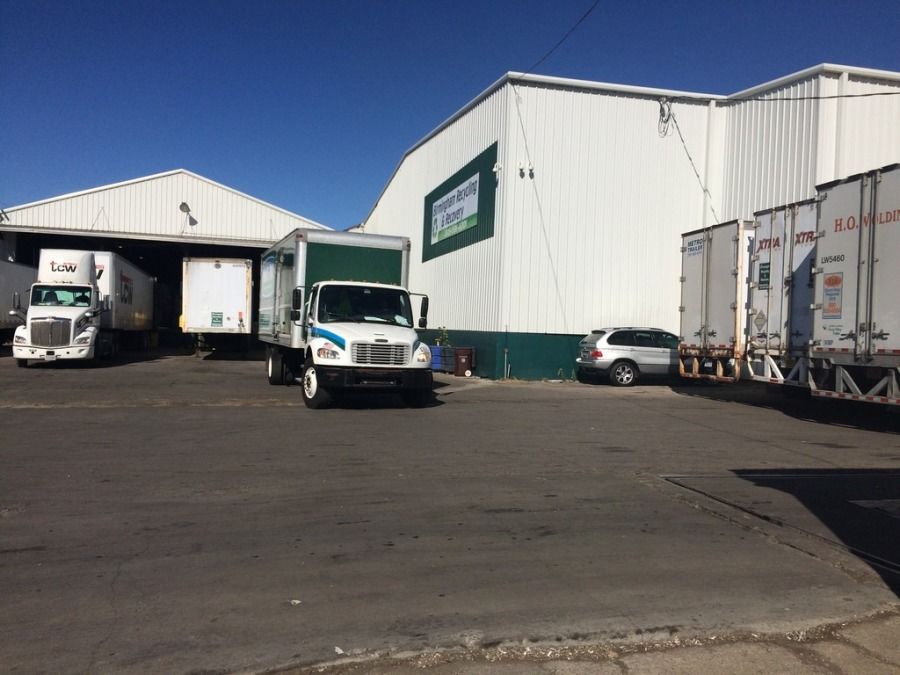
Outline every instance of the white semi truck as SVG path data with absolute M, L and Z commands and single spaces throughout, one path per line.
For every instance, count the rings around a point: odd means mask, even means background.
M 290 384 L 299 379 L 305 404 L 312 409 L 326 405 L 336 394 L 346 390 L 399 392 L 410 406 L 425 406 L 433 399 L 430 349 L 416 335 L 412 299 L 407 289 L 410 243 L 408 238 L 317 230 L 297 229 L 263 253 L 261 261 L 259 307 L 259 339 L 267 344 L 267 377 L 272 385 Z M 422 297 L 418 327 L 425 328 L 429 299 Z
M 116 353 L 121 343 L 130 341 L 139 346 L 147 346 L 153 325 L 153 303 L 154 279 L 113 252 L 54 249 L 45 249 L 41 251 L 36 283 L 31 286 L 25 324 L 16 329 L 13 344 L 13 355 L 19 366 L 27 366 L 30 361 L 51 361 L 67 359 L 87 360 Z M 21 299 L 15 311 L 21 311 Z
M 24 316 L 16 308 L 21 307 L 23 298 L 27 309 L 30 286 L 34 283 L 37 273 L 37 268 L 5 260 L 0 260 L 0 314 L 0 344 L 12 339 L 15 329 L 23 323 Z
M 736 382 L 745 372 L 754 380 L 785 387 L 784 391 L 807 390 L 812 396 L 900 406 L 900 165 L 896 164 L 818 186 L 816 199 L 758 212 L 751 227 L 731 223 L 683 234 L 683 257 L 681 347 L 683 376 Z M 726 316 L 725 307 L 733 308 L 735 329 L 729 336 L 733 348 L 710 342 L 710 322 L 704 318 L 711 312 Z M 723 244 L 729 239 L 737 245 L 731 248 Z M 721 240 L 719 249 L 710 244 Z

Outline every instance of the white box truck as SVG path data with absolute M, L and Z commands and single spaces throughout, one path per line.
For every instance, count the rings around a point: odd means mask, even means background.
M 746 277 L 753 243 L 751 222 L 742 220 L 736 220 L 682 234 L 682 262 L 680 320 L 679 369 L 682 377 L 731 382 L 738 380 L 742 374 L 746 332 Z
M 815 396 L 900 405 L 900 275 L 900 163 L 819 186 L 819 216 L 814 274 L 815 296 L 812 308 L 812 338 L 810 346 L 810 391 Z
M 0 344 L 12 339 L 16 327 L 21 326 L 25 318 L 20 308 L 27 308 L 30 289 L 36 278 L 37 268 L 5 260 L 0 260 L 0 315 Z
M 183 258 L 181 331 L 192 334 L 217 334 L 250 335 L 252 328 L 252 261 L 248 259 L 224 258 Z
M 299 379 L 305 404 L 316 409 L 328 403 L 335 395 L 346 390 L 399 392 L 410 406 L 427 405 L 433 398 L 430 348 L 419 340 L 414 325 L 412 299 L 406 287 L 408 280 L 410 243 L 409 238 L 317 230 L 297 229 L 263 253 L 261 259 L 259 305 L 259 339 L 267 344 L 267 376 L 271 385 L 290 384 Z M 428 299 L 422 296 L 418 326 L 426 327 Z
M 26 366 L 31 361 L 54 361 L 60 359 L 92 359 L 96 357 L 114 355 L 122 343 L 130 341 L 141 347 L 147 347 L 153 324 L 153 302 L 154 280 L 128 261 L 114 253 L 103 251 L 45 249 L 41 251 L 36 283 L 31 287 L 25 325 L 16 328 L 13 344 L 13 355 L 19 366 Z

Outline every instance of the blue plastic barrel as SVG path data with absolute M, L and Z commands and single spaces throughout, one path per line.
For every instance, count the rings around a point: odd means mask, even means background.
M 442 355 L 441 350 L 443 349 L 439 346 L 430 346 L 431 356 L 431 369 L 437 371 L 441 371 L 442 361 Z

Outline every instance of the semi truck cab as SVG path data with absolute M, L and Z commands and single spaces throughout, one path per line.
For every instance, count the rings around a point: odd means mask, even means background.
M 41 260 L 37 282 L 30 288 L 30 301 L 26 316 L 26 323 L 16 329 L 13 341 L 13 356 L 21 368 L 27 366 L 29 360 L 52 361 L 59 359 L 93 359 L 97 350 L 101 315 L 106 301 L 97 287 L 94 257 L 91 252 L 79 252 L 57 260 Z M 17 298 L 15 311 L 20 311 L 21 299 Z

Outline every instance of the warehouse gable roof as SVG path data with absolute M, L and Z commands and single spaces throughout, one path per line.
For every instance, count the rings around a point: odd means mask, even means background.
M 4 230 L 66 234 L 96 235 L 157 240 L 169 240 L 256 246 L 267 246 L 296 228 L 331 229 L 321 224 L 184 169 L 170 171 L 76 192 L 5 209 Z

